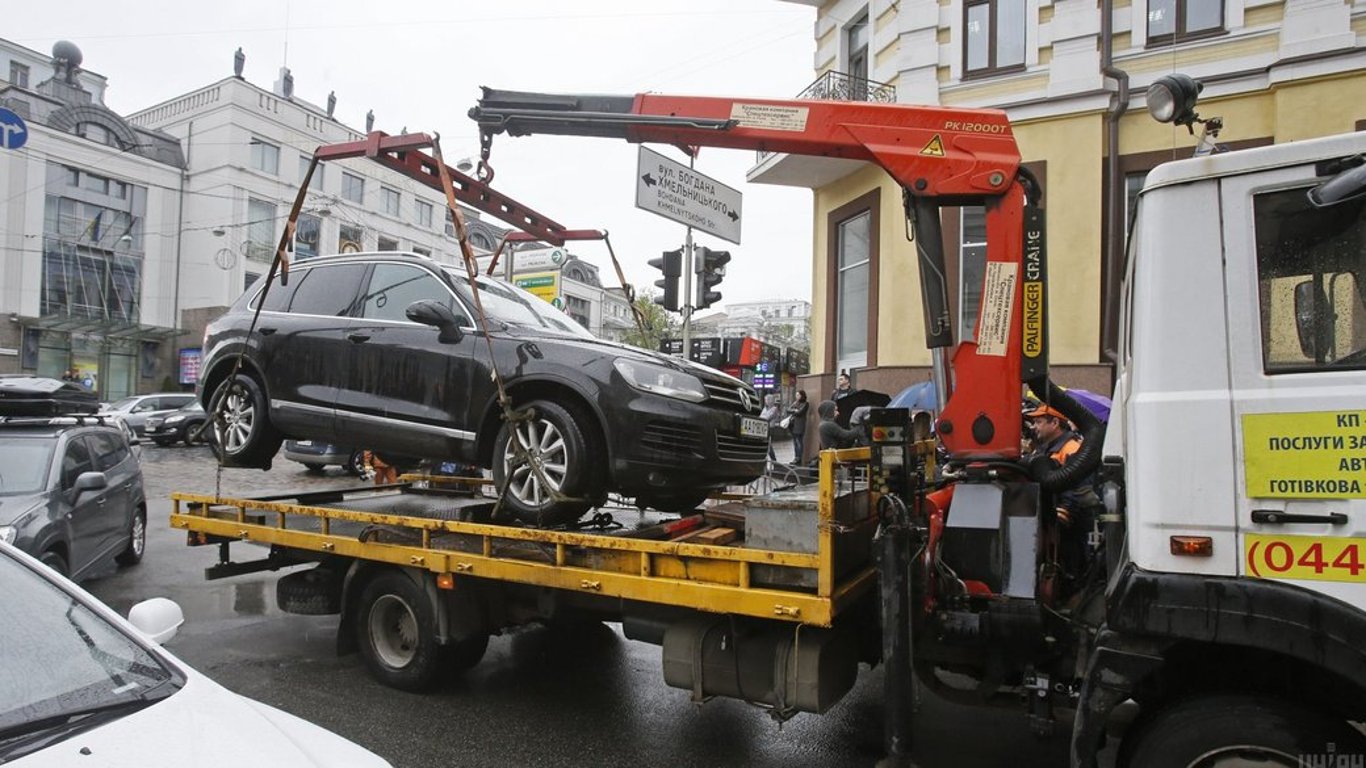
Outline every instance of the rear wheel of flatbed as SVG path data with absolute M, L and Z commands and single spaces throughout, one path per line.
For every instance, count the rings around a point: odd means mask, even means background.
M 407 691 L 421 691 L 430 689 L 439 682 L 441 655 L 436 639 L 436 621 L 430 603 L 418 585 L 402 573 L 388 572 L 378 575 L 366 584 L 359 597 L 356 626 L 359 649 L 370 672 L 385 685 Z

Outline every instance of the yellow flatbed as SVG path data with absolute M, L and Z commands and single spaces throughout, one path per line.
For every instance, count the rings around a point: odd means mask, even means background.
M 192 545 L 241 541 L 285 549 L 297 560 L 350 558 L 428 571 L 442 589 L 452 589 L 465 577 L 522 584 L 626 600 L 825 627 L 877 582 L 869 546 L 877 523 L 866 478 L 867 448 L 822 452 L 818 485 L 807 493 L 809 516 L 797 524 L 814 526 L 805 539 L 811 546 L 780 549 L 757 547 L 751 543 L 717 544 L 637 538 L 632 530 L 598 531 L 547 530 L 479 521 L 494 501 L 460 480 L 406 475 L 397 486 L 366 487 L 286 497 L 234 498 L 174 492 L 171 526 L 189 532 Z M 769 500 L 756 506 L 745 503 L 748 515 L 780 514 L 781 501 Z

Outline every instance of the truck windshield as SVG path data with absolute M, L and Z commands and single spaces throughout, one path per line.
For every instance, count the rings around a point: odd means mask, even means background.
M 1359 199 L 1324 208 L 1311 207 L 1304 187 L 1258 194 L 1254 206 L 1264 365 L 1267 374 L 1322 369 L 1366 368 L 1366 227 L 1366 200 Z
M 481 275 L 478 282 L 483 305 L 490 318 L 511 324 L 586 338 L 595 338 L 584 327 L 548 302 L 521 289 Z M 465 298 L 473 307 L 468 280 L 463 271 L 453 268 L 446 268 Z

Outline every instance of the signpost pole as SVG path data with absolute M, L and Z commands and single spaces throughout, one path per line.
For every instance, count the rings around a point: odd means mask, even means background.
M 693 231 L 692 227 L 686 227 L 686 233 L 682 267 L 683 275 L 683 285 L 682 289 L 684 301 L 681 307 L 682 318 L 682 356 L 685 360 L 690 359 L 690 319 L 693 311 L 692 296 L 694 254 Z

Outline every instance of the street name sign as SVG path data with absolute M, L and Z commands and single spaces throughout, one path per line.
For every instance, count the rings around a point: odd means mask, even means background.
M 742 193 L 648 148 L 641 146 L 639 150 L 636 197 L 637 207 L 708 233 L 735 244 L 740 245 Z

